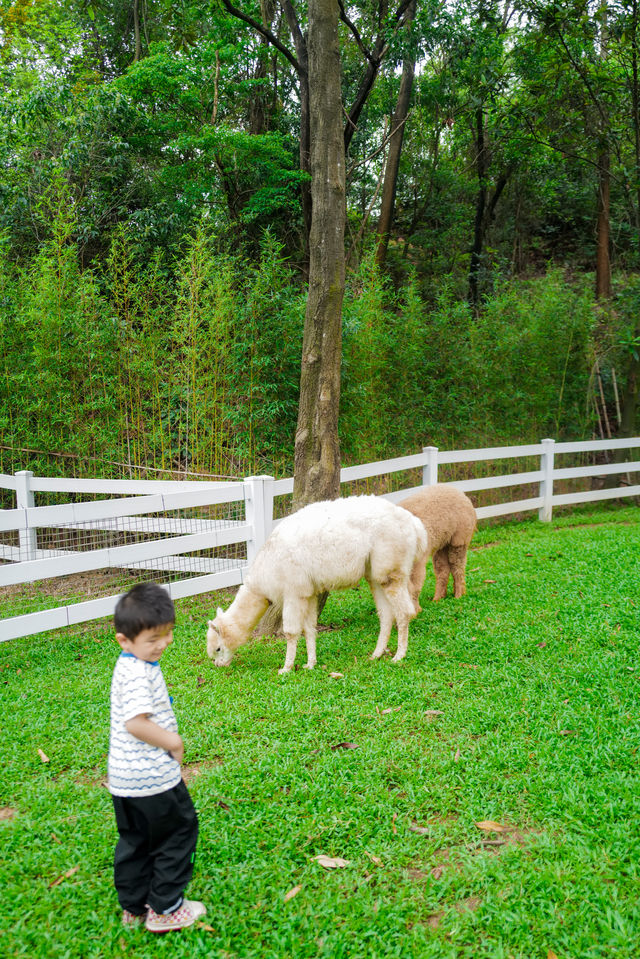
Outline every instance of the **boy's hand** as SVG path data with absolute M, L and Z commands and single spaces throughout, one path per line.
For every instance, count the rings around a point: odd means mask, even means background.
M 165 730 L 149 719 L 147 714 L 142 714 L 125 722 L 125 727 L 130 734 L 141 740 L 166 751 L 181 764 L 184 756 L 184 744 L 182 738 L 179 734 Z
M 171 746 L 168 751 L 173 758 L 180 764 L 182 764 L 184 753 L 184 744 L 182 739 L 179 734 L 175 734 L 176 744 Z

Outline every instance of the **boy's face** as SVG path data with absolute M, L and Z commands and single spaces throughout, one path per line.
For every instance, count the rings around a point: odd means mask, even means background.
M 134 639 L 129 639 L 121 633 L 116 633 L 116 639 L 124 652 L 132 653 L 137 658 L 147 662 L 156 662 L 173 640 L 173 630 L 174 624 L 170 623 L 141 631 Z

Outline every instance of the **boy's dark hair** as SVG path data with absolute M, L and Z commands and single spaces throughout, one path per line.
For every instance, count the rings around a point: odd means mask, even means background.
M 166 589 L 153 582 L 145 582 L 136 585 L 119 599 L 116 605 L 114 613 L 114 623 L 116 632 L 124 635 L 127 639 L 134 640 L 142 631 L 167 624 L 173 624 L 175 620 L 175 609 L 174 604 Z

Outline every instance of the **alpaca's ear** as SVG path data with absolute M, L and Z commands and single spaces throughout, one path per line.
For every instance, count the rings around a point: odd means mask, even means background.
M 209 627 L 213 627 L 214 625 L 214 621 L 212 620 L 208 620 L 208 625 Z

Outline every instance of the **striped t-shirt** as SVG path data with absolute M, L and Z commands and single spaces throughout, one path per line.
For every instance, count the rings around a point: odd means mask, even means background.
M 177 732 L 177 723 L 163 676 L 158 663 L 141 660 L 130 653 L 123 652 L 118 659 L 114 669 L 111 688 L 111 725 L 108 764 L 108 787 L 111 794 L 128 797 L 151 796 L 169 790 L 181 781 L 180 764 L 166 751 L 136 738 L 127 731 L 125 722 L 144 713 L 157 725 L 168 731 Z

